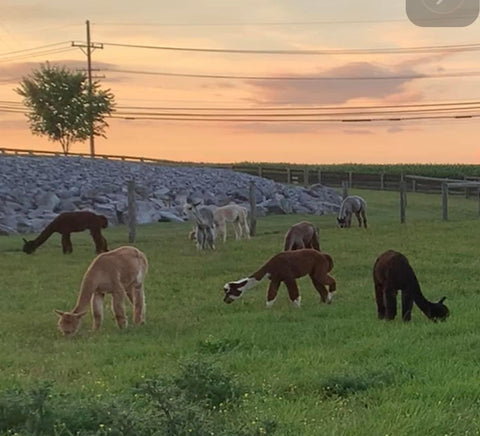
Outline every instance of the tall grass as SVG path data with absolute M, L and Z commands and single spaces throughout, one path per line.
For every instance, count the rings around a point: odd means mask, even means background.
M 450 201 L 450 222 L 442 222 L 440 196 L 413 194 L 408 197 L 407 224 L 400 225 L 397 193 L 358 191 L 368 202 L 369 229 L 337 229 L 334 216 L 281 216 L 261 218 L 257 224 L 258 236 L 249 241 L 229 241 L 211 253 L 198 253 L 187 237 L 189 224 L 161 223 L 139 227 L 136 246 L 146 253 L 151 264 L 146 284 L 147 325 L 119 331 L 109 315 L 98 333 L 90 332 L 91 317 L 87 315 L 77 337 L 66 341 L 56 329 L 55 309 L 68 310 L 74 305 L 82 275 L 92 259 L 94 247 L 87 234 L 73 234 L 74 254 L 66 256 L 61 253 L 59 237 L 54 236 L 32 256 L 22 254 L 20 237 L 0 238 L 0 263 L 2 270 L 0 333 L 0 433 L 6 416 L 24 416 L 18 411 L 36 407 L 38 419 L 21 425 L 37 434 L 50 434 L 38 423 L 54 426 L 59 435 L 75 429 L 80 434 L 108 434 L 92 410 L 113 410 L 111 404 L 117 404 L 119 428 L 146 428 L 141 405 L 156 425 L 166 425 L 165 417 L 154 407 L 164 398 L 176 398 L 176 402 L 167 403 L 179 423 L 170 434 L 184 434 L 193 420 L 205 434 L 350 435 L 470 435 L 479 433 L 480 378 L 478 320 L 480 316 L 477 202 L 454 197 Z M 265 310 L 265 282 L 229 306 L 222 302 L 222 284 L 245 276 L 282 248 L 283 236 L 289 225 L 306 218 L 319 226 L 322 250 L 332 255 L 338 290 L 332 306 L 322 305 L 308 278 L 301 279 L 302 309 L 292 307 L 283 286 L 273 309 Z M 403 252 L 411 261 L 427 298 L 434 300 L 446 295 L 451 314 L 446 323 L 432 323 L 415 307 L 411 323 L 377 321 L 371 269 L 377 255 L 390 248 Z M 119 227 L 105 231 L 111 248 L 125 244 L 127 229 Z M 85 413 L 93 427 L 79 423 L 79 417 L 66 412 L 66 399 Z M 174 414 L 189 409 L 189 416 Z

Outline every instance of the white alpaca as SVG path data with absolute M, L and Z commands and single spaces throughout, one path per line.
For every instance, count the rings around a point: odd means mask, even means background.
M 248 224 L 248 212 L 246 208 L 235 204 L 231 204 L 216 209 L 214 213 L 214 221 L 218 236 L 223 235 L 223 242 L 225 242 L 227 238 L 227 222 L 232 223 L 234 229 L 235 239 L 240 239 L 243 237 L 250 240 L 250 232 Z
M 147 257 L 139 250 L 130 246 L 124 246 L 97 256 L 91 263 L 83 277 L 76 305 L 70 312 L 55 311 L 59 317 L 58 326 L 65 336 L 70 336 L 77 332 L 81 319 L 87 312 L 90 303 L 93 317 L 93 330 L 98 330 L 102 324 L 103 318 L 105 294 L 112 294 L 112 310 L 119 328 L 127 327 L 127 319 L 125 313 L 125 297 L 126 295 L 133 306 L 133 323 L 142 325 L 145 321 L 145 307 L 144 282 L 148 267 Z

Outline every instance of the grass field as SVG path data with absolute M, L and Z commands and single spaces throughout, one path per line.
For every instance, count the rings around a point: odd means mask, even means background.
M 0 238 L 0 262 L 2 273 L 0 331 L 0 434 L 55 434 L 101 434 L 347 435 L 472 435 L 480 433 L 480 323 L 478 202 L 461 198 L 450 198 L 450 222 L 441 222 L 441 197 L 433 195 L 408 194 L 407 224 L 399 225 L 398 193 L 355 191 L 368 201 L 369 230 L 335 228 L 335 216 L 280 216 L 259 218 L 256 237 L 249 241 L 229 241 L 211 253 L 198 253 L 187 237 L 190 224 L 161 223 L 139 227 L 137 246 L 149 257 L 150 269 L 146 284 L 147 324 L 118 331 L 108 310 L 102 330 L 94 334 L 90 330 L 91 314 L 87 315 L 77 336 L 67 341 L 58 333 L 53 309 L 70 310 L 74 305 L 83 273 L 93 258 L 93 245 L 87 234 L 73 234 L 74 254 L 63 256 L 57 234 L 30 257 L 21 252 L 20 237 Z M 284 286 L 272 310 L 265 309 L 266 281 L 247 293 L 243 299 L 226 306 L 222 301 L 223 284 L 251 273 L 281 248 L 286 228 L 305 218 L 319 225 L 322 250 L 333 256 L 338 290 L 332 306 L 321 304 L 308 278 L 300 279 L 302 309 L 291 307 Z M 377 321 L 371 268 L 378 254 L 390 248 L 404 252 L 416 271 L 424 293 L 432 301 L 446 295 L 451 314 L 445 323 L 432 323 L 415 306 L 411 323 Z M 128 229 L 119 226 L 105 231 L 111 248 L 125 244 Z M 34 409 L 36 419 L 26 419 L 28 408 Z M 91 409 L 108 410 L 107 414 L 93 413 Z M 157 433 L 146 428 L 155 421 Z

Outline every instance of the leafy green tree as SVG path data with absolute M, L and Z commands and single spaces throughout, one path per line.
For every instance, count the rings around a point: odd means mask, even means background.
M 72 143 L 84 141 L 91 135 L 105 137 L 105 130 L 108 124 L 104 119 L 114 111 L 114 96 L 110 90 L 101 90 L 98 82 L 94 81 L 90 87 L 84 73 L 70 71 L 66 67 L 52 66 L 47 63 L 27 76 L 22 78 L 20 86 L 14 90 L 24 98 L 24 103 L 28 110 L 27 117 L 33 134 L 47 136 L 50 141 L 59 141 L 66 156 Z

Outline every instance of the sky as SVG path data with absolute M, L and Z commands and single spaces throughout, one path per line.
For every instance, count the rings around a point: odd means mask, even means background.
M 480 50 L 446 50 L 442 46 L 480 44 L 480 19 L 467 27 L 418 27 L 408 20 L 405 0 L 363 0 L 176 0 L 98 1 L 68 2 L 57 0 L 0 0 L 0 147 L 60 151 L 60 145 L 31 134 L 25 114 L 8 111 L 11 107 L 23 107 L 21 98 L 14 90 L 22 79 L 47 61 L 76 70 L 86 68 L 86 54 L 71 43 L 86 44 L 86 20 L 90 22 L 91 40 L 98 48 L 92 52 L 93 73 L 103 89 L 110 89 L 116 97 L 116 117 L 108 119 L 107 137 L 95 139 L 95 153 L 202 162 L 282 162 L 316 164 L 347 163 L 480 163 L 479 118 L 452 118 L 459 114 L 480 115 Z M 72 145 L 71 152 L 89 153 L 89 141 Z M 179 48 L 214 49 L 226 51 L 179 50 Z M 411 47 L 427 47 L 415 51 Z

